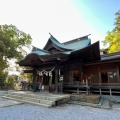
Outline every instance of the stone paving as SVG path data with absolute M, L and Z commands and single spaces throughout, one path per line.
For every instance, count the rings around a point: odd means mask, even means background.
M 89 103 L 85 102 L 73 101 L 71 102 L 72 101 L 68 102 L 71 104 L 75 104 L 83 106 L 87 106 L 99 108 L 104 108 L 109 109 L 112 107 L 110 106 L 109 105 L 109 101 L 105 101 L 101 102 L 101 101 L 97 104 L 90 103 L 88 102 Z M 5 95 L 3 94 L 6 94 L 10 92 L 16 92 L 14 90 L 10 91 L 12 90 L 8 91 L 0 91 L 0 103 L 0 107 L 2 107 L 16 105 L 24 103 L 24 102 L 17 101 L 13 100 L 5 99 L 1 98 L 3 96 Z M 102 96 L 103 99 L 108 99 L 112 101 L 113 103 L 114 101 L 119 102 L 120 101 L 120 97 L 118 96 L 114 97 L 116 96 Z M 53 95 L 48 92 L 44 91 L 40 92 L 36 92 L 31 94 L 39 95 L 45 95 L 49 96 Z M 28 91 L 19 91 L 19 93 L 25 93 L 30 94 L 32 93 Z
M 24 102 L 20 102 L 11 100 L 0 98 L 0 107 L 6 107 L 15 105 L 22 104 Z
M 120 104 L 118 103 L 113 103 L 112 108 L 113 109 L 105 109 L 95 108 L 87 106 L 76 105 L 72 104 L 64 104 L 57 107 L 49 108 L 44 107 L 35 105 L 27 104 L 22 104 L 22 102 L 15 101 L 6 99 L 0 97 L 0 120 L 97 120 L 120 120 Z M 118 98 L 119 100 L 119 97 Z
M 2 96 L 5 96 L 3 95 L 8 93 L 8 91 L 0 91 L 0 107 L 6 107 L 15 105 L 22 104 L 24 102 L 13 101 L 15 100 L 10 100 L 2 98 Z

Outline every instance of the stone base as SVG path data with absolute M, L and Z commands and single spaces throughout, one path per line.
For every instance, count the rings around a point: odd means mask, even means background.
M 98 104 L 100 99 L 100 95 L 92 94 L 88 95 L 84 94 L 71 94 L 70 97 L 70 99 L 74 101 L 85 102 L 96 104 Z

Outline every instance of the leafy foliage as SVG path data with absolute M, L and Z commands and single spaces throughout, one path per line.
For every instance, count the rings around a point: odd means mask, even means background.
M 13 75 L 9 76 L 6 78 L 6 83 L 5 84 L 6 88 L 13 88 L 18 81 L 18 80 L 17 76 Z
M 25 32 L 18 30 L 16 26 L 10 25 L 0 25 L 0 72 L 4 70 L 4 69 L 8 67 L 7 60 L 10 59 L 14 59 L 18 60 L 22 59 L 25 54 L 26 56 L 26 51 L 22 48 L 27 47 L 29 47 L 31 43 L 32 39 L 30 35 L 25 33 Z
M 107 47 L 107 52 L 109 53 L 116 52 L 120 51 L 120 10 L 114 15 L 116 15 L 115 22 L 114 21 L 115 28 L 110 32 L 111 31 L 108 32 L 106 38 L 105 36 L 105 40 L 103 42 L 104 45 L 109 45 L 108 49 Z
M 32 82 L 32 80 L 33 74 L 31 73 L 22 73 L 21 72 L 20 77 L 25 79 L 26 81 L 31 82 Z
M 6 72 L 0 72 L 0 87 L 4 87 L 5 85 L 5 81 L 8 75 L 8 73 Z

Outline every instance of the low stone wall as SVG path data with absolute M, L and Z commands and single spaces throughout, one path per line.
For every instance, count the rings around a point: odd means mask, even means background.
M 96 95 L 92 94 L 88 95 L 84 94 L 71 94 L 70 96 L 70 100 L 76 101 L 83 102 L 91 103 L 98 104 L 100 99 L 100 95 Z

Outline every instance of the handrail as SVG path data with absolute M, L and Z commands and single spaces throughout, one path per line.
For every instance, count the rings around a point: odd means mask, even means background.
M 119 86 L 120 84 L 120 83 L 91 83 L 91 86 Z

